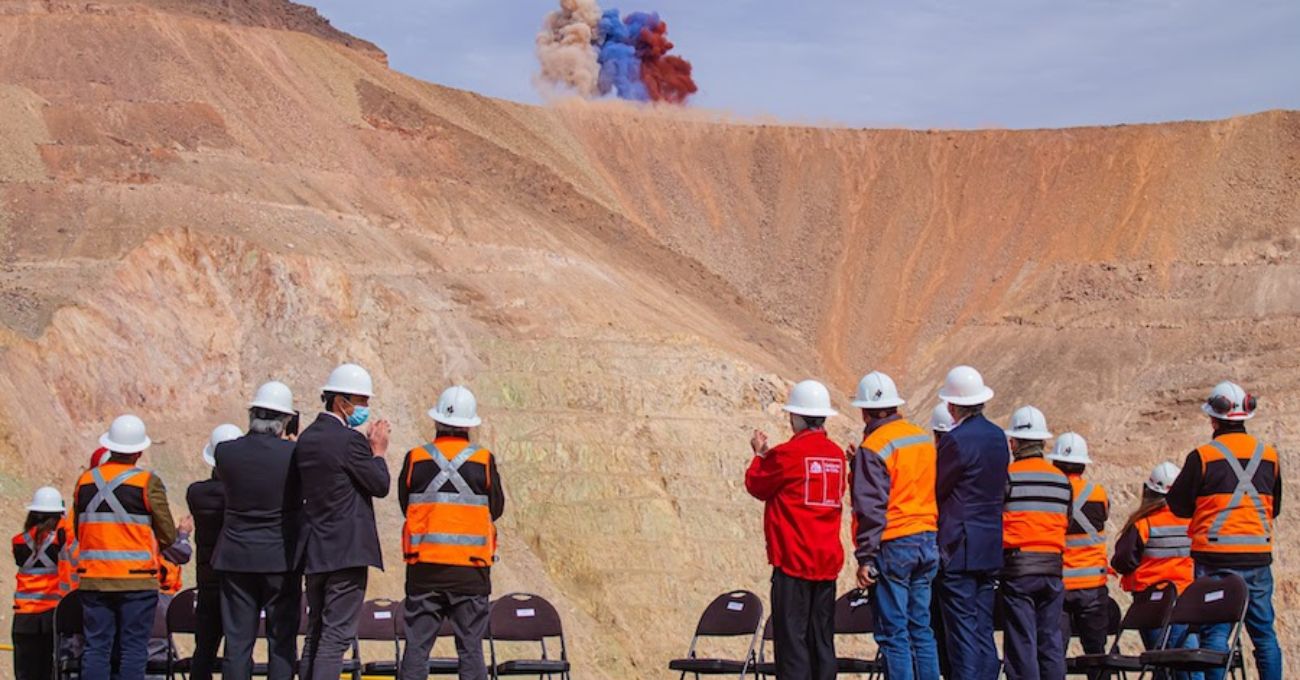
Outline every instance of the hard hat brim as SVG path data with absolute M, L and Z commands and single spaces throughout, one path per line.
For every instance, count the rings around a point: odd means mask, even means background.
M 1033 441 L 1045 441 L 1053 438 L 1053 433 L 1047 431 L 1029 430 L 1021 430 L 1017 431 L 1009 430 L 1003 430 L 1007 437 L 1015 439 Z
M 201 456 L 203 461 L 210 467 L 215 467 L 216 463 L 214 453 L 214 449 L 210 443 L 203 447 Z
M 1093 462 L 1089 456 L 1059 456 L 1055 457 L 1049 453 L 1045 456 L 1046 460 L 1056 462 L 1086 465 L 1091 465 Z
M 321 388 L 321 393 L 330 393 L 353 396 L 363 396 L 371 399 L 374 396 L 372 391 L 363 391 L 352 388 L 348 388 L 337 386 L 327 384 Z
M 1242 422 L 1247 421 L 1253 418 L 1255 414 L 1254 412 L 1242 412 L 1225 415 L 1217 412 L 1207 403 L 1201 404 L 1201 410 L 1207 415 L 1215 419 L 1233 422 Z
M 931 430 L 935 432 L 947 433 L 952 431 L 955 427 L 948 425 L 937 425 L 931 424 Z
M 98 440 L 100 445 L 110 451 L 110 453 L 131 454 L 143 452 L 151 446 L 152 442 L 150 438 L 146 436 L 142 442 L 137 444 L 132 445 L 118 444 L 111 439 L 109 433 L 105 433 Z
M 25 507 L 28 512 L 57 513 L 62 513 L 66 512 L 66 507 L 60 506 L 57 507 L 53 506 L 46 506 L 34 503 Z
M 472 418 L 463 418 L 452 416 L 445 416 L 441 414 L 435 409 L 431 409 L 426 413 L 431 419 L 438 423 L 452 427 L 463 428 L 470 428 L 477 427 L 482 424 L 482 419 L 476 416 Z
M 1154 493 L 1162 495 L 1167 495 L 1169 490 L 1168 488 L 1162 490 L 1152 485 L 1149 480 L 1146 482 L 1144 482 L 1144 488 L 1148 489 Z
M 809 417 L 818 417 L 827 418 L 839 415 L 836 410 L 828 408 L 824 409 L 814 408 L 807 408 L 787 405 L 783 407 L 783 411 L 797 415 Z
M 884 399 L 877 401 L 871 401 L 856 399 L 851 402 L 852 407 L 862 409 L 880 409 L 893 408 L 904 405 L 906 401 L 900 398 L 894 399 Z
M 944 402 L 960 406 L 973 406 L 986 403 L 994 397 L 994 391 L 990 388 L 986 386 L 981 392 L 975 395 L 965 396 L 950 396 L 940 391 L 938 397 Z
M 259 408 L 286 415 L 295 415 L 295 411 L 291 410 L 286 410 L 281 406 L 265 401 L 255 400 L 248 403 L 248 408 Z M 371 395 L 363 395 L 367 397 Z

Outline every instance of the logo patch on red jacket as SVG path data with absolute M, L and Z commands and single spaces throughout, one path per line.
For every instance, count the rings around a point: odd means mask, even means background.
M 841 508 L 844 478 L 844 461 L 837 458 L 806 458 L 805 463 L 805 505 Z

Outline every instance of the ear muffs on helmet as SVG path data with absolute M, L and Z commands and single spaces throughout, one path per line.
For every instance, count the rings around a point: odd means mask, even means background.
M 1214 412 L 1226 416 L 1232 414 L 1236 404 L 1226 395 L 1218 394 L 1210 397 L 1206 402 Z M 1244 398 L 1241 407 L 1243 412 L 1247 414 L 1253 413 L 1257 407 L 1257 400 L 1255 396 L 1247 393 Z

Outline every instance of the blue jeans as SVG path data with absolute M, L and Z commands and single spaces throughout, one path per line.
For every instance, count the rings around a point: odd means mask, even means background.
M 1186 625 L 1175 625 L 1169 627 L 1169 636 L 1165 648 L 1198 648 L 1198 635 L 1191 633 Z M 1143 629 L 1139 631 L 1140 635 L 1147 650 L 1157 649 L 1160 644 L 1165 631 L 1164 627 L 1154 629 Z M 1180 672 L 1173 673 L 1174 680 L 1203 680 L 1203 674 L 1199 672 Z M 1168 680 L 1169 674 L 1163 670 L 1156 670 L 1152 676 L 1154 680 Z
M 886 669 L 886 676 L 892 680 L 939 680 L 939 668 L 937 646 L 931 626 L 931 597 L 932 585 L 938 571 L 939 558 L 935 532 L 924 532 L 883 542 L 876 559 L 879 576 L 871 599 L 875 621 L 875 635 Z
M 144 680 L 148 660 L 148 646 L 158 600 L 158 591 L 103 592 L 82 590 L 80 594 L 83 605 L 85 649 L 82 661 L 81 680 Z M 120 657 L 119 672 L 113 675 L 111 668 L 115 642 L 118 646 Z
M 1283 673 L 1282 653 L 1278 643 L 1274 625 L 1275 617 L 1273 603 L 1274 582 L 1270 566 L 1247 568 L 1223 568 L 1213 569 L 1197 563 L 1195 569 L 1197 578 L 1216 573 L 1234 573 L 1240 575 L 1247 584 L 1249 600 L 1245 618 L 1245 628 L 1251 639 L 1258 676 L 1259 680 L 1281 680 Z M 1231 625 L 1206 626 L 1201 633 L 1202 647 L 1226 652 Z M 1223 670 L 1205 672 L 1205 680 L 1221 680 L 1225 674 Z

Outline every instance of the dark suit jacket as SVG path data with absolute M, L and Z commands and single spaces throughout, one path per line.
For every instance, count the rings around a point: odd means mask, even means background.
M 296 448 L 297 465 L 300 472 L 304 498 L 305 574 L 319 574 L 357 567 L 373 566 L 383 569 L 381 550 L 372 499 L 388 496 L 391 477 L 385 460 L 374 456 L 368 441 L 362 433 L 346 426 L 332 414 L 323 413 L 300 435 Z
M 192 483 L 188 488 L 186 496 L 187 504 L 195 525 L 196 573 L 199 583 L 209 583 L 216 579 L 211 566 L 214 549 L 222 529 L 225 507 L 222 483 L 214 478 Z
M 298 470 L 294 460 L 295 446 L 293 442 L 264 434 L 251 434 L 218 445 L 215 451 L 217 475 L 223 485 L 225 501 L 225 513 L 222 531 L 216 548 L 213 565 L 219 571 L 255 573 L 282 573 L 295 571 L 299 563 L 302 496 Z
M 937 468 L 937 499 L 939 508 L 938 541 L 943 569 L 953 572 L 997 571 L 1003 566 L 1002 537 L 1002 513 L 1007 488 L 1010 453 L 1005 432 L 980 414 L 965 420 L 942 440 L 938 451 Z

